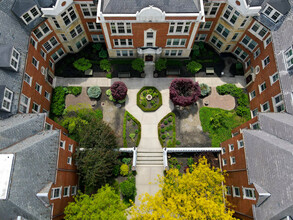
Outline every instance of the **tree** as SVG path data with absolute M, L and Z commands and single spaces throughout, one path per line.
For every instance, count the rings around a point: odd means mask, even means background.
M 87 91 L 87 93 L 90 99 L 91 98 L 99 98 L 99 96 L 100 96 L 102 92 L 100 87 L 98 86 L 91 86 L 93 87 L 89 87 Z
M 119 151 L 115 150 L 118 148 L 115 134 L 113 130 L 105 123 L 101 120 L 91 120 L 86 124 L 82 126 L 79 130 L 79 146 L 76 151 L 75 158 L 79 174 L 87 192 L 91 192 L 112 180 L 114 167 L 119 163 L 118 159 Z
M 126 98 L 127 92 L 128 91 L 127 87 L 124 82 L 120 81 L 118 81 L 113 83 L 110 89 L 111 90 L 111 94 L 115 100 L 124 100 Z
M 131 210 L 132 219 L 204 219 L 236 219 L 232 217 L 233 211 L 225 207 L 226 200 L 223 194 L 225 186 L 221 183 L 225 181 L 220 169 L 211 168 L 210 166 L 205 158 L 201 158 L 198 163 L 192 165 L 193 171 L 181 175 L 178 169 L 170 169 L 167 173 L 165 177 L 159 177 L 159 181 L 161 189 L 153 196 L 146 193 L 144 197 L 140 197 L 141 204 L 139 207 L 135 205 Z
M 107 185 L 99 189 L 97 193 L 90 196 L 85 194 L 79 193 L 75 198 L 75 202 L 70 202 L 68 206 L 66 207 L 64 212 L 66 220 L 92 219 L 105 219 L 122 220 L 126 220 L 126 213 L 125 209 L 127 208 L 125 204 L 120 200 L 120 195 L 116 194 L 113 188 Z
M 198 83 L 194 83 L 192 80 L 188 79 L 174 79 L 171 84 L 169 89 L 171 102 L 172 101 L 175 105 L 183 106 L 184 107 L 192 104 L 198 100 L 201 93 L 200 87 Z
M 144 61 L 142 59 L 138 58 L 132 61 L 132 67 L 135 71 L 136 70 L 140 72 L 143 72 L 144 68 Z
M 111 70 L 111 64 L 109 60 L 105 59 L 104 59 L 100 61 L 100 68 L 105 71 L 110 72 Z
M 194 74 L 199 71 L 202 67 L 203 66 L 199 63 L 194 61 L 192 61 L 188 63 L 187 66 L 187 70 L 188 70 L 192 73 Z
M 161 71 L 167 68 L 166 63 L 167 63 L 167 59 L 165 59 L 159 58 L 155 63 L 155 68 L 157 71 Z
M 89 60 L 84 58 L 81 58 L 77 60 L 73 63 L 73 65 L 76 69 L 81 71 L 85 71 L 91 68 L 92 66 L 92 65 Z
M 106 50 L 102 49 L 101 49 L 99 53 L 99 57 L 103 59 L 107 58 L 108 54 Z

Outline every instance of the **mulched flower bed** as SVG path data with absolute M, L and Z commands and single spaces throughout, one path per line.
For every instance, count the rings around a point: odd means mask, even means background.
M 141 123 L 133 116 L 128 112 L 126 111 L 124 116 L 123 129 L 123 143 L 124 147 L 133 148 L 133 147 L 137 147 L 139 144 L 141 136 Z
M 137 105 L 145 112 L 149 112 L 156 111 L 162 104 L 162 97 L 160 92 L 154 87 L 143 87 L 137 94 Z
M 176 129 L 175 118 L 175 114 L 173 113 L 169 113 L 159 122 L 158 127 L 158 132 L 159 140 L 161 144 L 162 147 L 175 147 L 176 145 Z

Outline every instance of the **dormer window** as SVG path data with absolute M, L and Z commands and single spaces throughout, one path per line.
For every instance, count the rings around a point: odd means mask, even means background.
M 18 69 L 19 61 L 20 57 L 20 53 L 14 48 L 13 47 L 10 61 L 10 65 L 12 69 L 13 68 L 16 72 Z
M 285 61 L 287 69 L 291 68 L 293 65 L 293 54 L 292 45 L 290 48 L 285 51 L 284 56 Z
M 5 87 L 4 92 L 4 94 L 1 107 L 2 110 L 9 112 L 11 111 L 11 108 L 13 96 L 13 92 Z
M 41 15 L 41 13 L 37 7 L 38 6 L 35 6 L 31 8 L 28 12 L 24 13 L 21 17 L 22 19 L 25 23 L 26 24 L 28 25 L 30 23 L 34 20 Z
M 268 4 L 264 10 L 263 13 L 268 17 L 275 22 L 276 22 L 280 19 L 282 14 L 275 9 L 271 6 Z

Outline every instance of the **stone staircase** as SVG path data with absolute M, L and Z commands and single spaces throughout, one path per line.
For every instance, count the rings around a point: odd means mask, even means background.
M 163 154 L 162 150 L 158 149 L 148 149 L 144 150 L 138 150 L 137 155 L 137 161 L 136 165 L 139 166 L 163 166 Z

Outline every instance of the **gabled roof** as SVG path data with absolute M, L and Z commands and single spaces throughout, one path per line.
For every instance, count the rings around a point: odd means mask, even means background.
M 10 61 L 12 53 L 13 46 L 9 45 L 6 45 L 0 44 L 0 68 L 3 67 L 8 68 L 6 67 L 10 67 Z
M 280 12 L 284 15 L 288 13 L 290 11 L 291 7 L 289 2 L 287 1 L 289 0 L 268 0 L 267 3 L 271 5 L 274 8 Z

